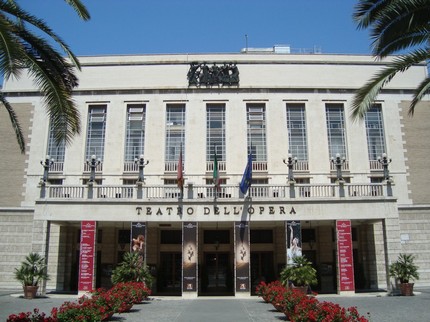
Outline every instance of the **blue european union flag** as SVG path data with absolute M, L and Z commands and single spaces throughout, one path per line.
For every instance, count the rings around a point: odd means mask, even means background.
M 248 160 L 242 179 L 240 185 L 240 189 L 243 194 L 246 194 L 248 189 L 251 185 L 252 177 L 252 154 L 249 154 L 248 156 Z

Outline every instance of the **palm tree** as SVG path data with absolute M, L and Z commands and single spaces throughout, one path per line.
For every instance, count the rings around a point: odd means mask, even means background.
M 65 140 L 69 144 L 74 135 L 80 132 L 80 116 L 72 97 L 72 91 L 78 84 L 74 68 L 80 69 L 79 61 L 60 37 L 43 21 L 25 11 L 13 0 L 0 0 L 0 73 L 4 75 L 5 80 L 11 77 L 18 78 L 26 69 L 43 95 L 44 101 L 57 141 Z M 13 107 L 8 102 L 4 94 L 0 91 L 0 101 L 7 111 L 13 127 L 22 153 L 25 151 L 25 146 L 23 134 Z M 80 18 L 86 21 L 90 19 L 89 13 L 80 0 L 65 0 L 76 12 Z M 60 52 L 53 47 L 56 43 L 69 58 L 70 62 L 62 56 Z M 33 27 L 31 31 L 27 26 Z M 44 37 L 38 35 L 40 32 Z
M 356 92 L 352 104 L 352 118 L 362 118 L 373 103 L 376 97 L 387 83 L 398 73 L 405 71 L 415 64 L 430 61 L 430 0 L 358 0 L 353 16 L 359 29 L 369 29 L 372 40 L 372 53 L 379 59 L 383 59 L 389 55 L 401 52 L 408 52 L 391 60 L 386 67 L 378 72 L 362 87 Z M 425 94 L 429 93 L 430 85 L 430 79 L 428 75 L 415 89 L 409 109 L 409 114 L 413 115 L 415 107 Z

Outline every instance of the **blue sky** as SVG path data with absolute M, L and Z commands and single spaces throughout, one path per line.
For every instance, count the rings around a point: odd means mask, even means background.
M 323 53 L 356 54 L 370 54 L 370 44 L 368 31 L 357 30 L 351 16 L 357 0 L 218 0 L 214 1 L 202 0 L 83 0 L 92 15 L 90 22 L 80 21 L 70 7 L 63 0 L 18 0 L 24 9 L 43 19 L 61 36 L 77 55 L 145 54 L 152 53 L 236 53 L 246 46 L 246 34 L 249 47 L 271 47 L 276 44 L 288 44 L 294 49 L 320 47 Z

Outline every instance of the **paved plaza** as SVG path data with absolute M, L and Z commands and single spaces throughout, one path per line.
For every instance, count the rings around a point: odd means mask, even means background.
M 231 321 L 238 322 L 252 321 L 259 322 L 274 322 L 287 321 L 285 316 L 275 310 L 272 305 L 264 303 L 259 297 L 253 297 L 246 299 L 239 299 L 231 297 L 201 297 L 191 300 L 185 300 L 179 297 L 151 297 L 149 301 L 134 306 L 130 313 L 115 314 L 110 321 L 159 322 L 219 322 L 227 322 Z M 398 321 L 417 322 L 430 321 L 430 289 L 418 289 L 414 297 L 387 296 L 383 293 L 371 293 L 357 294 L 350 296 L 326 295 L 318 295 L 319 301 L 329 301 L 337 303 L 345 307 L 356 306 L 361 315 L 370 314 L 370 322 L 389 322 Z M 76 301 L 76 295 L 53 294 L 43 298 L 39 298 L 32 300 L 27 300 L 18 296 L 19 292 L 0 290 L 0 321 L 5 321 L 10 314 L 31 310 L 36 307 L 41 311 L 49 313 L 52 307 L 58 307 L 65 301 Z

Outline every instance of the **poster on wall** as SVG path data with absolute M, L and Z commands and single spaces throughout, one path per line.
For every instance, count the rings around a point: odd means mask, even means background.
M 197 222 L 184 222 L 183 225 L 183 283 L 182 288 L 183 292 L 197 292 L 197 254 L 198 256 L 197 247 Z
M 87 292 L 93 290 L 94 276 L 94 264 L 95 248 L 96 226 L 96 221 L 82 221 L 81 224 L 80 250 L 79 265 L 79 273 L 78 292 Z
M 249 227 L 249 222 L 235 222 L 235 250 L 236 281 L 235 285 L 236 289 L 236 292 L 250 292 L 250 250 Z
M 302 256 L 302 246 L 301 229 L 301 225 L 300 221 L 286 221 L 286 231 L 287 239 L 286 237 L 287 247 L 287 264 L 291 264 L 294 257 L 298 256 Z
M 131 236 L 130 251 L 133 252 L 137 252 L 143 261 L 146 259 L 146 223 L 144 222 L 132 222 L 131 225 Z
M 352 238 L 351 225 L 351 220 L 336 220 L 337 237 L 338 259 L 339 281 L 339 291 L 355 291 L 354 277 L 353 258 Z

